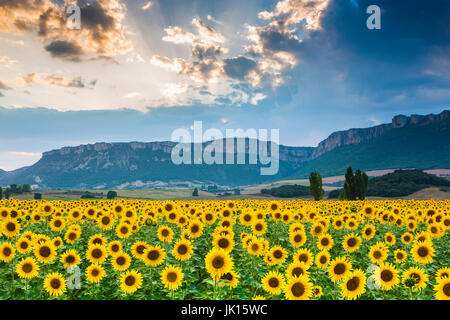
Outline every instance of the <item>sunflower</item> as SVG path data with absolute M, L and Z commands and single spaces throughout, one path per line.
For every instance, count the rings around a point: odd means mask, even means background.
M 69 219 L 72 221 L 79 221 L 83 216 L 83 215 L 79 209 L 75 208 L 76 209 L 72 209 L 69 214 Z
M 310 281 L 308 276 L 301 275 L 303 276 L 290 278 L 284 288 L 285 295 L 286 299 L 293 300 L 307 300 L 311 297 L 312 293 L 312 285 Z
M 289 237 L 290 242 L 293 247 L 299 247 L 303 246 L 306 242 L 307 238 L 307 236 L 305 232 L 301 230 L 296 231 L 290 232 Z
M 176 259 L 180 261 L 184 261 L 190 259 L 191 256 L 193 252 L 192 243 L 188 240 L 183 239 L 176 242 L 172 251 L 172 254 L 175 258 Z
M 107 248 L 110 255 L 113 256 L 118 253 L 121 252 L 123 247 L 121 242 L 117 240 L 113 241 L 112 241 L 109 243 Z
M 431 242 L 431 237 L 429 233 L 427 232 L 422 231 L 418 233 L 417 233 L 415 238 L 415 242 Z
M 124 222 L 122 222 L 118 224 L 116 228 L 116 233 L 119 238 L 123 239 L 127 238 L 131 235 L 132 231 L 132 229 L 130 225 Z
M 318 236 L 324 232 L 325 232 L 324 226 L 320 223 L 317 223 L 317 222 L 313 224 L 310 231 L 313 236 Z
M 387 263 L 382 263 L 377 269 L 375 273 L 375 279 L 378 285 L 384 290 L 390 290 L 394 287 L 399 283 L 398 271 L 391 264 Z
M 355 271 L 350 272 L 348 276 L 346 277 L 341 285 L 341 294 L 343 298 L 352 300 L 357 298 L 365 292 L 366 280 L 366 276 L 364 272 L 358 269 L 353 270 Z
M 201 221 L 206 224 L 210 225 L 214 223 L 216 221 L 217 217 L 214 213 L 210 212 L 204 212 L 201 217 Z
M 261 283 L 264 290 L 269 293 L 273 295 L 276 295 L 281 293 L 283 288 L 285 284 L 285 281 L 282 275 L 275 271 L 271 271 L 268 273 L 262 278 Z
M 317 285 L 312 288 L 312 294 L 314 298 L 320 298 L 322 295 L 323 294 L 323 290 L 321 286 Z
M 252 231 L 255 235 L 260 236 L 264 235 L 267 229 L 267 224 L 262 220 L 257 220 L 251 225 L 252 229 Z
M 318 268 L 323 269 L 327 268 L 328 265 L 330 261 L 330 254 L 326 251 L 322 251 L 318 253 L 315 258 L 315 262 Z
M 308 268 L 312 265 L 313 261 L 313 253 L 307 248 L 300 248 L 294 256 L 293 261 L 303 263 Z
M 447 278 L 443 278 L 438 281 L 437 285 L 435 285 L 434 289 L 436 293 L 435 294 L 437 300 L 450 300 L 450 278 L 446 277 Z
M 150 246 L 145 242 L 143 241 L 136 241 L 131 248 L 132 255 L 136 258 L 139 259 L 143 259 L 144 254 L 145 250 Z
M 436 273 L 436 280 L 438 281 L 444 278 L 450 278 L 450 268 L 448 267 L 443 267 L 439 269 L 438 269 Z
M 149 246 L 144 252 L 144 257 L 143 255 L 144 262 L 147 266 L 156 267 L 162 264 L 165 258 L 166 254 L 165 250 L 158 245 L 156 246 Z
M 86 276 L 89 282 L 92 283 L 98 283 L 101 281 L 105 274 L 105 272 L 104 268 L 100 265 L 95 264 L 91 264 L 86 270 Z
M 89 246 L 97 244 L 99 245 L 106 246 L 107 242 L 107 241 L 106 237 L 101 234 L 94 234 L 89 238 L 88 245 Z
M 86 254 L 86 258 L 92 263 L 101 264 L 105 261 L 108 255 L 107 251 L 105 247 L 101 245 L 96 244 L 88 247 Z
M 65 226 L 65 221 L 63 218 L 59 217 L 54 217 L 49 223 L 49 225 L 52 230 L 52 231 L 59 232 L 63 230 L 64 230 Z
M 203 224 L 198 220 L 192 220 L 189 224 L 187 228 L 189 237 L 193 239 L 200 237 L 203 231 Z
M 423 264 L 427 264 L 431 262 L 433 259 L 434 253 L 434 249 L 431 244 L 431 242 L 416 242 L 413 246 L 411 250 L 411 254 L 415 262 Z
M 262 255 L 264 253 L 263 246 L 260 240 L 258 239 L 252 239 L 248 245 L 247 246 L 247 252 L 253 255 L 258 256 Z
M 237 287 L 239 280 L 239 276 L 235 271 L 231 270 L 231 271 L 224 274 L 220 277 L 220 282 L 217 284 L 221 287 L 223 287 L 227 286 L 228 287 L 233 288 Z
M 423 269 L 415 267 L 410 267 L 409 269 L 404 271 L 402 275 L 402 281 L 405 285 L 410 286 L 412 287 L 414 291 L 420 291 L 424 289 L 427 285 L 428 280 L 428 276 Z M 412 279 L 412 285 L 409 285 L 407 278 L 408 279 Z
M 167 288 L 172 291 L 176 290 L 180 287 L 182 282 L 184 278 L 184 274 L 180 268 L 169 265 L 168 267 L 164 268 L 164 269 L 161 273 L 161 281 L 165 288 Z
M 388 255 L 388 250 L 383 243 L 377 243 L 373 245 L 372 245 L 369 251 L 368 255 L 371 261 L 376 264 L 383 262 L 387 259 Z
M 246 210 L 247 211 L 243 211 L 240 216 L 240 221 L 242 225 L 246 226 L 250 226 L 252 225 L 254 220 L 255 220 L 255 217 L 252 211 Z
M 66 290 L 66 281 L 60 273 L 51 273 L 46 276 L 46 277 L 44 281 L 44 287 L 45 289 L 50 295 L 55 296 L 59 296 L 63 294 Z
M 352 233 L 347 235 L 346 235 L 342 243 L 343 248 L 347 251 L 349 252 L 353 252 L 358 250 L 360 247 L 361 242 L 361 238 L 359 236 Z
M 329 251 L 332 247 L 334 243 L 334 241 L 330 234 L 323 234 L 318 237 L 317 244 L 318 249 L 322 251 Z
M 122 252 L 120 252 L 112 257 L 111 263 L 114 269 L 118 271 L 124 271 L 128 269 L 130 267 L 131 263 L 131 258 L 129 254 Z
M 67 250 L 61 255 L 60 262 L 63 263 L 65 268 L 67 268 L 71 266 L 77 265 L 79 264 L 81 260 L 80 257 L 76 251 L 71 249 L 72 250 Z
M 120 281 L 120 287 L 122 291 L 129 294 L 135 292 L 141 287 L 142 283 L 142 274 L 134 270 L 130 270 L 121 276 Z
M 220 278 L 222 275 L 232 270 L 234 264 L 230 256 L 224 250 L 216 248 L 212 248 L 208 253 L 205 258 L 205 265 L 208 272 L 213 278 L 218 277 Z
M 288 279 L 292 277 L 297 277 L 301 275 L 309 275 L 309 272 L 307 271 L 308 267 L 306 267 L 304 263 L 296 262 L 294 262 L 290 264 L 286 271 L 286 278 Z
M 64 238 L 66 243 L 70 244 L 74 244 L 80 237 L 82 232 L 75 230 L 70 229 L 66 231 Z
M 357 229 L 359 225 L 355 218 L 349 218 L 346 222 L 345 227 L 350 230 L 355 230 Z
M 20 231 L 20 223 L 18 223 L 16 219 L 9 218 L 5 220 L 4 220 L 1 226 L 2 228 L 3 234 L 10 238 L 12 238 L 16 236 Z
M 33 278 L 37 276 L 40 268 L 34 258 L 28 257 L 27 258 L 23 258 L 16 266 L 16 272 L 19 276 L 21 278 L 29 279 Z
M 396 243 L 396 239 L 395 235 L 389 232 L 387 232 L 384 237 L 386 243 L 390 246 L 394 245 Z
M 32 249 L 32 243 L 28 238 L 21 236 L 23 237 L 20 237 L 16 244 L 16 248 L 19 253 L 24 254 L 30 252 Z
M 286 250 L 280 246 L 274 246 L 269 250 L 269 254 L 274 265 L 275 264 L 279 264 L 284 263 L 288 256 L 288 254 L 287 250 Z
M 49 263 L 50 263 L 56 258 L 57 254 L 55 247 L 54 247 L 52 242 L 48 241 L 46 242 L 41 242 L 35 245 L 34 248 L 34 254 L 39 262 L 48 264 Z
M 333 224 L 332 222 L 333 227 L 335 230 L 339 230 L 343 228 L 344 227 L 344 223 L 342 219 L 343 218 L 337 218 L 333 219 Z
M 407 258 L 407 252 L 401 249 L 397 249 L 394 253 L 394 257 L 397 263 L 400 264 L 404 262 Z
M 213 237 L 212 245 L 216 247 L 222 249 L 226 252 L 231 252 L 234 246 L 234 241 L 231 236 L 232 235 L 221 235 Z
M 373 238 L 375 235 L 376 230 L 374 226 L 370 225 L 366 225 L 363 230 L 362 232 L 362 236 L 365 240 L 369 240 Z
M 61 237 L 57 237 L 51 240 L 52 243 L 56 250 L 57 249 L 58 249 L 62 247 L 63 245 L 63 239 L 62 241 Z
M 112 215 L 108 214 L 103 214 L 105 215 L 102 215 L 98 218 L 97 223 L 98 227 L 105 231 L 111 229 L 111 228 L 115 223 L 115 219 Z
M 335 282 L 339 281 L 347 276 L 350 272 L 352 268 L 351 260 L 347 257 L 343 256 L 336 258 L 330 262 L 328 269 L 328 273 L 331 280 Z

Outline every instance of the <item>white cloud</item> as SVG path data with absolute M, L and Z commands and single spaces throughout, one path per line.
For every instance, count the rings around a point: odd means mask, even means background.
M 140 8 L 142 9 L 140 10 L 146 11 L 152 7 L 153 6 L 153 2 L 150 1 L 148 2 Z
M 25 166 L 29 166 L 34 164 L 41 158 L 42 154 L 40 153 L 27 152 L 15 151 L 7 151 L 5 152 L 0 152 L 0 168 L 4 170 L 11 171 Z
M 258 101 L 264 100 L 267 96 L 261 93 L 257 93 L 251 98 L 250 102 L 251 104 L 256 105 L 260 102 Z

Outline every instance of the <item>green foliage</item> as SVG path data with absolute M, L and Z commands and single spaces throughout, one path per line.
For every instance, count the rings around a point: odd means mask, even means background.
M 309 188 L 305 186 L 299 185 L 284 185 L 279 187 L 268 189 L 262 189 L 260 193 L 267 194 L 277 197 L 286 198 L 288 198 L 301 196 L 305 196 L 309 195 Z
M 41 200 L 42 198 L 42 194 L 40 193 L 34 193 L 34 199 L 37 200 Z
M 31 186 L 28 184 L 24 184 L 22 187 L 22 192 L 25 193 L 30 193 L 31 191 Z
M 199 193 L 198 188 L 195 188 L 192 194 L 193 197 L 195 197 L 199 196 Z
M 109 191 L 107 194 L 107 199 L 115 199 L 117 196 L 117 192 L 115 191 Z
M 316 201 L 322 199 L 323 195 L 322 182 L 322 178 L 319 172 L 311 172 L 310 175 L 309 179 L 310 183 L 309 191 Z
M 418 170 L 398 170 L 383 176 L 370 179 L 367 195 L 371 196 L 390 197 L 394 197 L 405 196 L 431 186 L 450 186 L 450 181 Z
M 0 201 L 3 197 L 3 190 L 1 186 L 0 189 Z
M 352 167 L 348 167 L 345 176 L 344 191 L 343 195 L 344 199 L 349 200 L 364 200 L 368 187 L 368 176 L 359 169 L 356 170 L 354 175 L 353 172 Z

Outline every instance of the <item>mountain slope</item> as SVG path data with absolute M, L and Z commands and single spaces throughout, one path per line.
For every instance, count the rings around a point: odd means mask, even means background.
M 350 166 L 364 170 L 374 170 L 400 168 L 435 169 L 436 168 L 450 168 L 450 119 L 425 124 L 411 124 L 388 131 L 378 137 L 368 141 L 357 144 L 346 145 L 338 147 L 314 159 L 303 164 L 297 172 L 290 177 L 295 178 L 303 178 L 308 176 L 309 172 L 316 170 L 320 172 L 324 176 L 329 176 L 341 174 Z
M 260 165 L 206 165 L 174 165 L 171 160 L 171 150 L 176 144 L 172 142 L 153 142 L 147 143 L 133 142 L 131 143 L 100 143 L 75 147 L 68 147 L 44 153 L 42 159 L 32 166 L 9 172 L 0 178 L 0 185 L 14 183 L 21 184 L 25 183 L 36 184 L 41 187 L 48 188 L 99 188 L 128 186 L 143 187 L 148 186 L 158 181 L 182 183 L 188 181 L 211 183 L 234 186 L 250 183 L 259 183 L 291 174 L 302 162 L 309 158 L 314 148 L 290 147 L 280 146 L 280 169 L 277 176 L 260 176 Z M 248 140 L 245 151 L 248 155 Z

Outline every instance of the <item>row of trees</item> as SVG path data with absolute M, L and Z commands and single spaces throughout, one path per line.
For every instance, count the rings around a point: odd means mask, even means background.
M 368 182 L 369 180 L 367 174 L 359 169 L 357 169 L 354 174 L 351 166 L 346 169 L 344 187 L 339 194 L 339 200 L 364 200 L 366 195 L 368 191 Z M 309 179 L 310 183 L 310 193 L 317 202 L 319 200 L 323 198 L 322 180 L 320 173 L 316 172 L 311 172 Z
M 21 186 L 19 185 L 13 184 L 9 187 L 4 189 L 1 186 L 0 189 L 0 201 L 4 197 L 5 199 L 9 199 L 12 195 L 28 193 L 31 193 L 31 187 L 29 184 L 25 184 Z

